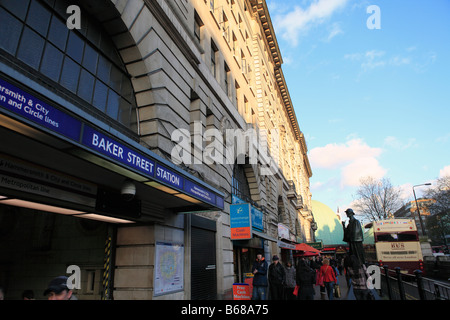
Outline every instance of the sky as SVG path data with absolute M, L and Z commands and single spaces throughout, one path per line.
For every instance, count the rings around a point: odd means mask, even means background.
M 388 178 L 395 187 L 401 188 L 404 201 L 414 200 L 412 186 L 432 182 L 450 172 L 450 0 L 367 0 L 267 0 L 270 15 L 283 59 L 282 67 L 299 125 L 306 139 L 313 175 L 310 179 L 312 198 L 325 204 L 335 211 L 339 209 L 341 214 L 355 199 L 361 177 L 371 176 L 377 179 Z M 415 187 L 418 198 L 429 187 Z

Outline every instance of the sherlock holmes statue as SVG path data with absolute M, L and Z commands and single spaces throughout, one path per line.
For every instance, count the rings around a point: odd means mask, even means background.
M 344 233 L 344 237 L 343 241 L 347 242 L 349 245 L 349 255 L 355 255 L 359 260 L 361 264 L 365 264 L 365 260 L 363 246 L 363 233 L 362 229 L 361 224 L 357 219 L 355 219 L 353 210 L 349 208 L 345 211 L 347 216 L 350 220 L 346 228 L 344 222 L 342 222 Z

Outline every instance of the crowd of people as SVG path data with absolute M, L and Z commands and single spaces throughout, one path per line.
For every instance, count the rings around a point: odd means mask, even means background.
M 277 255 L 272 256 L 272 263 L 269 265 L 262 254 L 258 254 L 252 268 L 253 278 L 253 300 L 314 300 L 316 293 L 316 286 L 320 286 L 320 299 L 325 300 L 332 300 L 336 297 L 340 297 L 340 291 L 338 275 L 345 275 L 348 287 L 352 286 L 356 299 L 361 300 L 369 299 L 369 292 L 366 286 L 363 266 L 359 265 L 354 257 L 348 256 L 344 259 L 338 259 L 328 256 L 324 257 L 320 256 L 302 257 L 298 259 L 295 267 L 290 260 L 284 266 L 280 261 Z
M 78 300 L 76 296 L 73 293 L 72 289 L 68 285 L 68 276 L 60 276 L 51 280 L 47 288 L 43 294 L 48 300 Z M 22 294 L 22 300 L 35 300 L 34 290 L 24 290 Z M 4 300 L 4 289 L 0 286 L 0 300 Z

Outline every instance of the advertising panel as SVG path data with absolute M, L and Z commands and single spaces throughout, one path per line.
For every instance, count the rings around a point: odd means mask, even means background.
M 238 240 L 251 239 L 252 237 L 251 217 L 251 213 L 250 204 L 246 203 L 241 204 L 234 204 L 230 205 L 230 216 L 231 238 L 233 240 Z

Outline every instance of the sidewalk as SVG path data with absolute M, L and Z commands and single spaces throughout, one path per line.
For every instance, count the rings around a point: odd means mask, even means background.
M 356 300 L 352 290 L 350 293 L 348 288 L 345 275 L 340 275 L 336 278 L 338 278 L 338 283 L 340 288 L 340 292 L 341 294 L 339 298 L 334 297 L 334 300 Z M 320 292 L 320 288 L 319 286 L 315 286 L 316 293 L 314 297 L 314 300 L 329 300 L 327 295 L 325 295 L 322 299 L 322 295 Z M 375 300 L 381 300 L 380 296 L 378 294 L 377 290 L 372 290 L 372 294 L 373 294 Z
M 340 289 L 341 294 L 340 298 L 338 298 L 334 297 L 334 300 L 347 300 L 348 290 L 348 288 L 345 277 L 344 275 L 340 275 L 336 278 L 338 278 L 338 282 Z M 320 292 L 320 286 L 315 286 L 316 293 L 314 297 L 314 300 L 322 300 L 322 295 Z M 324 300 L 329 300 L 327 295 L 326 297 L 325 295 Z M 351 297 L 350 296 L 350 300 L 355 300 L 353 299 L 355 298 L 351 299 Z

